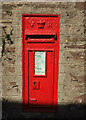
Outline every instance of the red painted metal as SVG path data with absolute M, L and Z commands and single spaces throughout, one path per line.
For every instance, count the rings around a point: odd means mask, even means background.
M 23 99 L 23 110 L 28 111 L 49 111 L 54 111 L 57 105 L 57 101 L 58 85 L 58 70 L 59 52 L 59 25 L 60 15 L 55 15 L 49 14 L 49 15 L 29 14 L 25 14 L 23 15 L 22 16 L 22 32 L 23 36 L 22 43 L 22 64 L 23 82 L 23 93 L 22 91 Z M 34 52 L 36 51 L 45 51 L 45 75 L 35 75 L 34 73 L 35 65 L 35 56 Z

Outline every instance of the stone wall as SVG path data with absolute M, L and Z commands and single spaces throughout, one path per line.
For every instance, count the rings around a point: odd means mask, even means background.
M 60 14 L 60 41 L 59 62 L 59 69 L 58 88 L 58 105 L 65 105 L 79 103 L 84 103 L 84 77 L 84 68 L 85 60 L 84 58 L 85 54 L 84 49 L 85 51 L 85 34 L 84 36 L 85 20 L 84 16 L 85 14 L 85 4 L 83 1 L 82 3 L 76 2 L 78 3 L 72 2 L 37 2 L 3 2 L 2 5 L 2 36 L 1 38 L 3 43 L 2 46 L 2 82 L 2 99 L 6 106 L 9 105 L 9 102 L 15 103 L 19 103 L 19 106 L 16 113 L 15 112 L 11 113 L 15 116 L 15 114 L 22 113 L 22 14 Z M 11 106 L 7 108 L 5 106 L 5 111 L 9 111 L 11 110 L 16 111 L 12 103 L 12 106 Z M 28 113 L 27 117 L 33 117 L 33 114 L 29 113 Z M 37 113 L 35 116 L 37 117 Z M 42 114 L 42 116 L 44 115 L 46 114 Z M 26 116 L 26 114 L 23 115 Z

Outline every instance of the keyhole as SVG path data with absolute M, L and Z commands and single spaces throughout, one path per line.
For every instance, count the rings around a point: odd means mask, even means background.
M 33 82 L 34 85 L 36 85 L 36 82 Z

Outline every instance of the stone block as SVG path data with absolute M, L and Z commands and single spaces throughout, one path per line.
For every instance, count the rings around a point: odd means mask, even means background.
M 81 50 L 76 48 L 76 50 L 74 49 L 67 49 L 69 48 L 65 49 L 65 45 L 64 47 L 64 51 L 59 51 L 59 65 L 61 63 L 62 65 L 62 63 L 66 64 L 70 64 L 79 65 L 81 63 L 83 66 L 84 64 L 84 56 L 85 54 L 83 49 Z M 80 47 L 82 47 L 81 45 Z
M 17 96 L 13 95 L 12 96 L 8 95 L 4 96 L 4 94 L 2 98 L 6 101 L 6 100 L 13 103 L 13 104 L 17 104 L 20 103 L 22 107 L 22 95 Z
M 3 91 L 2 89 L 2 94 L 3 96 L 7 95 L 12 96 L 20 96 L 18 95 L 22 94 L 22 76 L 18 76 L 13 75 L 9 76 L 2 76 L 3 82 L 2 83 L 2 87 Z
M 15 67 L 9 67 L 8 71 L 9 69 L 9 73 L 10 72 L 14 73 L 15 71 Z
M 73 35 L 71 34 L 75 35 L 78 34 L 76 35 L 80 35 L 84 34 L 84 31 L 83 22 L 82 25 L 78 24 L 80 25 L 74 24 L 67 25 L 67 32 L 68 36 Z
M 68 42 L 71 42 L 72 44 L 76 44 L 76 45 L 84 42 L 85 44 L 85 40 L 84 35 L 82 36 L 80 36 L 76 34 L 77 35 L 71 35 L 67 37 Z
M 18 76 L 22 75 L 22 65 L 21 65 L 17 63 L 18 64 L 12 65 L 9 64 L 7 65 L 3 68 L 2 66 L 2 73 L 3 77 L 5 75 L 9 76 L 7 75 L 13 75 L 17 76 L 18 74 Z
M 15 45 L 11 44 L 13 45 L 6 44 L 5 47 L 5 53 L 15 53 Z
M 85 10 L 85 2 L 76 2 L 75 4 L 75 8 L 80 11 Z
M 74 73 L 75 75 L 79 75 L 82 76 L 84 73 L 84 66 L 80 65 L 68 64 L 67 66 L 65 63 L 65 69 L 66 67 L 65 72 L 65 73 L 69 73 L 67 74 L 71 73 L 69 74 Z
M 82 12 L 76 9 L 74 5 L 71 9 L 71 7 L 68 8 L 67 15 L 67 23 L 69 24 L 73 23 L 71 24 L 79 24 L 77 25 L 82 24 L 84 17 L 84 12 L 82 10 Z M 72 11 L 72 9 L 73 9 L 73 10 Z
M 7 53 L 4 57 L 4 59 L 7 59 L 5 60 L 12 62 L 10 61 L 15 61 L 15 55 L 11 55 L 11 53 Z
M 15 75 L 15 66 L 13 65 L 8 65 L 7 67 L 7 65 L 3 68 L 2 69 L 2 74 L 3 76 L 8 75 L 6 76 L 11 75 Z

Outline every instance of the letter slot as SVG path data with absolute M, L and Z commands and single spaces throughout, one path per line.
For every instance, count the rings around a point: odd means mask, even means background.
M 55 42 L 56 39 L 57 41 L 57 35 L 56 34 L 54 35 L 26 35 L 26 38 L 27 42 Z

